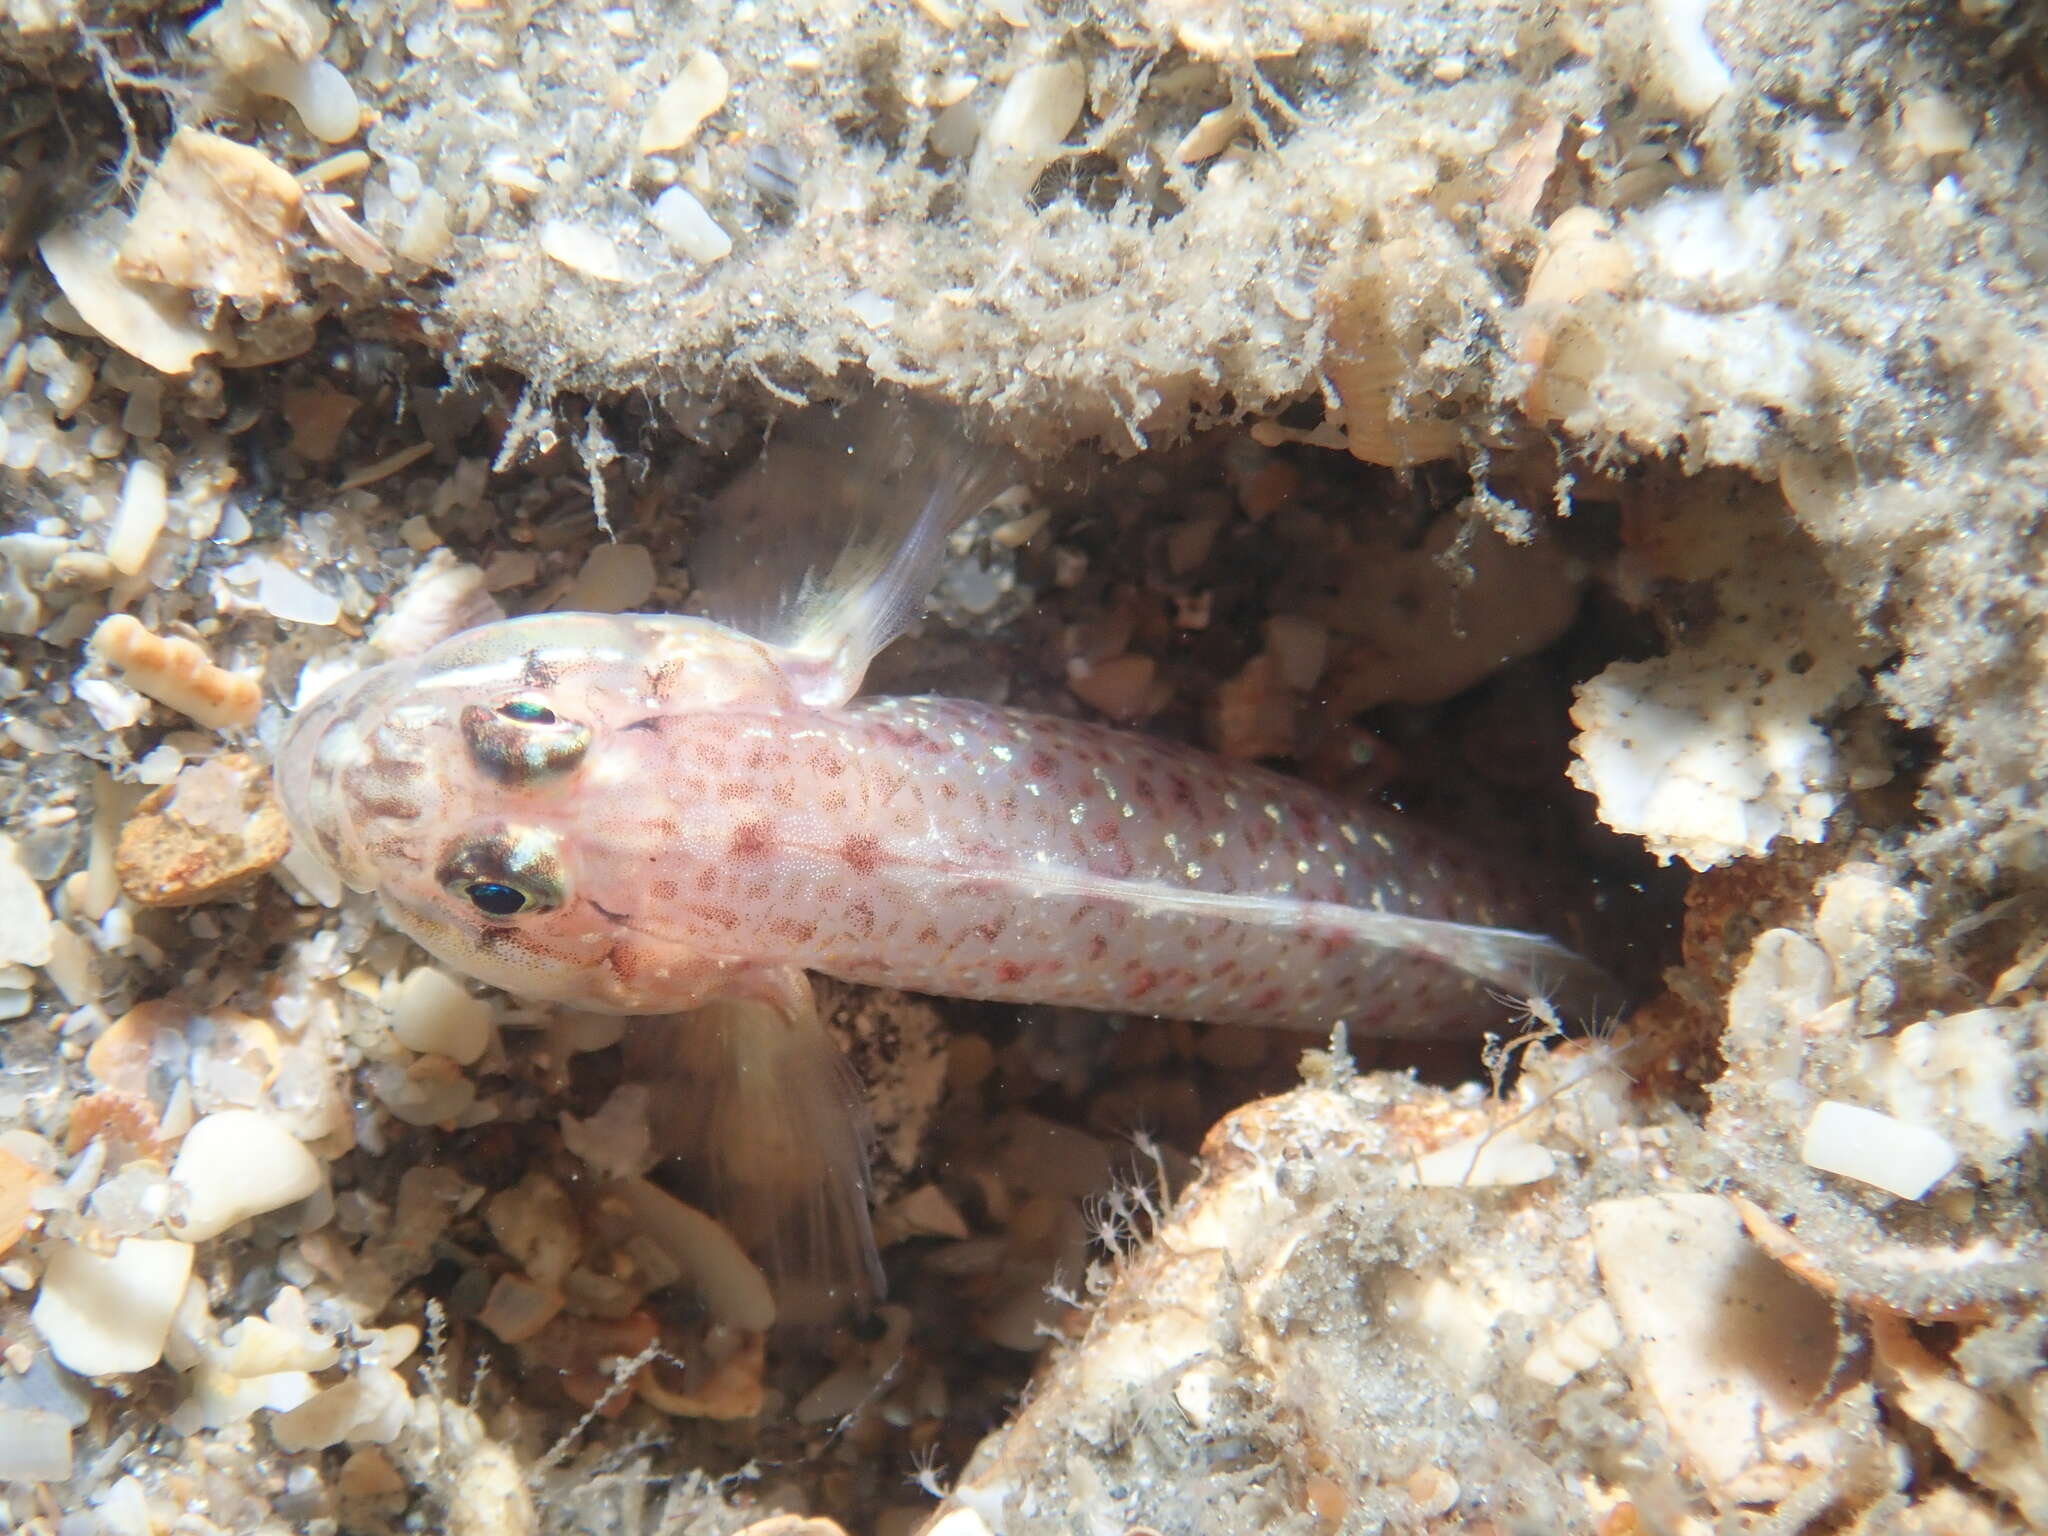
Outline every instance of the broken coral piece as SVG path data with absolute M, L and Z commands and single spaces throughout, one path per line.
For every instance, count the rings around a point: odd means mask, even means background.
M 202 293 L 268 303 L 289 301 L 297 293 L 285 245 L 299 224 L 303 194 L 297 179 L 261 152 L 199 129 L 183 128 L 174 135 L 141 194 L 115 260 L 122 276 Z
M 121 671 L 131 686 L 156 701 L 216 730 L 240 729 L 253 724 L 261 704 L 261 687 L 255 679 L 214 665 L 200 646 L 181 637 L 159 637 L 129 614 L 115 614 L 102 621 L 91 638 L 91 651 Z
M 1810 543 L 1785 529 L 1769 491 L 1735 477 L 1703 476 L 1648 491 L 1624 513 L 1623 591 L 1710 593 L 1681 650 L 1647 661 L 1618 661 L 1577 689 L 1571 780 L 1596 798 L 1601 821 L 1638 838 L 1663 862 L 1679 857 L 1697 871 L 1766 851 L 1778 840 L 1818 841 L 1847 790 L 1875 783 L 1842 751 L 1824 723 L 1865 691 L 1860 667 L 1870 659 L 1853 623 L 1829 608 L 1825 574 Z

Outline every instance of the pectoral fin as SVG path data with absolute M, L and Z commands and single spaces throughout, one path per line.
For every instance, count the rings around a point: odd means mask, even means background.
M 835 410 L 814 407 L 780 424 L 755 467 L 730 485 L 707 510 L 690 556 L 693 579 L 709 617 L 795 654 L 809 666 L 796 669 L 804 702 L 830 706 L 852 697 L 871 659 L 916 619 L 937 578 L 949 534 L 1011 482 L 1015 470 L 1008 456 L 972 441 L 955 418 L 936 405 L 895 392 Z
M 779 1320 L 798 1323 L 828 1321 L 879 1299 L 884 1282 L 871 1230 L 868 1203 L 868 1130 L 862 1086 L 824 1027 L 802 972 L 774 973 L 751 996 L 714 1002 L 687 1015 L 648 1023 L 629 1038 L 629 1070 L 654 1090 L 656 1150 L 679 1161 L 678 1173 L 767 1272 L 775 1288 Z

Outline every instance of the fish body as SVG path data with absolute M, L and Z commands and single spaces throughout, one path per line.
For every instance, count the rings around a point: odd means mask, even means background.
M 938 698 L 804 703 L 801 660 L 697 618 L 549 614 L 506 621 L 458 636 L 417 661 L 388 663 L 286 746 L 284 793 L 350 883 L 380 893 L 393 920 L 448 963 L 519 993 L 624 1013 L 676 1012 L 750 988 L 750 973 L 798 968 L 857 982 L 972 998 L 1132 1011 L 1212 1021 L 1415 1034 L 1476 1018 L 1489 986 L 1542 990 L 1569 968 L 1563 950 L 1519 930 L 1537 922 L 1536 899 L 1451 839 L 1271 773 L 1092 724 Z M 519 911 L 485 910 L 502 888 L 525 898 Z M 574 745 L 573 760 L 546 761 L 550 743 Z
M 721 504 L 692 568 L 717 603 L 711 616 L 544 614 L 490 623 L 343 681 L 294 717 L 279 745 L 277 783 L 298 837 L 357 890 L 376 893 L 388 918 L 448 965 L 519 995 L 617 1013 L 679 1016 L 663 1054 L 677 1112 L 661 1122 L 668 1149 L 705 1162 L 727 1215 L 779 1271 L 827 1274 L 827 1294 L 870 1294 L 880 1283 L 866 1216 L 859 1102 L 809 996 L 808 973 L 945 995 L 1368 1034 L 1434 1032 L 1501 1017 L 1488 992 L 1569 994 L 1600 974 L 1543 932 L 1543 899 L 1500 864 L 1384 810 L 1354 805 L 1266 771 L 1097 725 L 939 698 L 859 699 L 867 661 L 914 617 L 936 573 L 947 533 L 1002 485 L 1001 467 L 923 412 L 886 409 L 857 427 L 789 432 Z

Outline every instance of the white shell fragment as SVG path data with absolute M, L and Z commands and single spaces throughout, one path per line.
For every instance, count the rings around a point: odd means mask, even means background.
M 1215 157 L 1227 147 L 1245 121 L 1243 110 L 1233 104 L 1204 113 L 1178 143 L 1174 152 L 1175 161 L 1184 165 L 1193 165 Z
M 194 1250 L 185 1242 L 125 1237 L 110 1255 L 100 1255 L 69 1241 L 59 1244 L 51 1255 L 31 1318 L 59 1363 L 88 1377 L 146 1370 L 161 1360 L 173 1318 L 191 1274 Z
M 489 1004 L 470 994 L 444 971 L 424 965 L 410 972 L 400 985 L 391 1018 L 392 1032 L 404 1046 L 419 1053 L 447 1056 L 464 1066 L 476 1062 L 487 1048 L 491 1038 L 493 1012 Z
M 20 864 L 14 839 L 0 835 L 0 966 L 45 966 L 51 961 L 53 920 L 42 889 Z
M 1702 117 L 1734 87 L 1734 77 L 1720 57 L 1706 27 L 1709 0 L 1651 0 L 1647 10 L 1654 32 L 1651 53 L 1652 68 L 1672 103 L 1688 117 Z
M 731 238 L 696 197 L 682 186 L 671 186 L 660 195 L 649 210 L 649 218 L 681 253 L 702 264 L 714 262 L 729 254 L 733 243 Z
M 1550 1150 L 1507 1133 L 1471 1137 L 1423 1155 L 1401 1172 L 1402 1182 L 1428 1188 L 1507 1187 L 1537 1183 L 1554 1175 L 1557 1166 Z
M 585 226 L 558 219 L 549 219 L 540 226 L 538 237 L 542 251 L 559 264 L 597 280 L 622 284 L 631 281 L 616 243 L 608 237 Z
M 231 577 L 243 572 L 254 574 L 257 583 L 256 600 L 271 616 L 287 622 L 319 626 L 332 626 L 341 616 L 340 600 L 289 566 L 272 559 L 262 559 L 237 568 Z
M 1751 1242 L 1733 1205 L 1721 1197 L 1697 1192 L 1600 1201 L 1590 1208 L 1593 1245 L 1606 1293 L 1635 1352 L 1629 1371 L 1660 1406 L 1693 1470 L 1723 1499 L 1763 1502 L 1783 1497 L 1798 1481 L 1800 1423 L 1825 1386 L 1834 1363 L 1837 1335 L 1830 1303 L 1782 1270 Z
M 273 1418 L 270 1426 L 273 1439 L 288 1453 L 322 1449 L 344 1442 L 383 1444 L 395 1439 L 406 1425 L 412 1400 L 401 1378 L 388 1368 L 366 1366 L 300 1405 Z
M 113 524 L 107 540 L 107 555 L 116 570 L 129 577 L 141 572 L 166 522 L 168 507 L 166 477 L 161 466 L 146 458 L 138 458 L 128 464 Z
M 624 1203 L 646 1236 L 691 1277 L 713 1318 L 724 1325 L 751 1332 L 766 1331 L 776 1318 L 776 1302 L 765 1276 L 720 1223 L 641 1178 L 617 1181 L 606 1190 Z
M 724 104 L 731 80 L 723 63 L 709 51 L 700 49 L 685 63 L 679 75 L 658 93 L 638 140 L 638 148 L 642 156 L 682 148 L 692 140 L 704 122 Z
M 1872 1110 L 1829 1099 L 1816 1105 L 1803 1134 L 1800 1157 L 1810 1167 L 1857 1180 L 1907 1200 L 1919 1200 L 1958 1164 L 1956 1147 L 1937 1131 Z
M 182 296 L 169 295 L 123 276 L 116 268 L 116 255 L 129 222 L 118 212 L 110 211 L 93 218 L 64 225 L 44 236 L 38 248 L 60 289 L 86 323 L 110 343 L 162 373 L 178 375 L 190 373 L 197 356 L 215 349 L 215 339 L 193 320 Z
M 311 1152 L 275 1119 L 256 1110 L 228 1109 L 203 1117 L 184 1138 L 171 1171 L 173 1199 L 164 1224 L 180 1237 L 196 1242 L 210 1238 L 246 1219 L 296 1203 L 320 1189 L 323 1179 L 321 1168 Z
M 1083 64 L 1070 60 L 1031 66 L 1018 72 L 1010 81 L 983 126 L 969 176 L 977 186 L 992 192 L 1022 195 L 1059 153 L 1061 146 L 1078 121 L 1086 101 L 1087 85 Z

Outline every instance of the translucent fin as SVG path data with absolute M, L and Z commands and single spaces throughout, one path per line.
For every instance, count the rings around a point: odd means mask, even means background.
M 1566 1016 L 1585 1019 L 1624 1002 L 1623 987 L 1605 969 L 1544 934 L 1381 912 L 1367 908 L 1282 897 L 1191 891 L 1166 885 L 1048 869 L 1032 873 L 1035 886 L 1110 905 L 1134 904 L 1152 912 L 1174 912 L 1250 925 L 1340 935 L 1362 945 L 1427 955 L 1516 997 L 1541 996 Z
M 656 1150 L 682 1162 L 678 1172 L 772 1279 L 779 1321 L 798 1324 L 825 1322 L 873 1303 L 884 1288 L 868 1212 L 868 1131 L 862 1086 L 821 1023 L 804 987 L 804 1006 L 794 1010 L 752 999 L 715 1002 L 687 1015 L 645 1023 L 628 1037 L 628 1070 L 654 1090 Z
M 818 663 L 804 701 L 822 705 L 840 704 L 854 694 L 871 658 L 915 620 L 936 580 L 950 533 L 1014 480 L 1016 465 L 1007 454 L 971 442 L 953 415 L 931 403 L 893 392 L 834 410 L 813 408 L 779 425 L 756 466 L 730 485 L 709 508 L 690 555 L 693 580 L 710 618 Z

